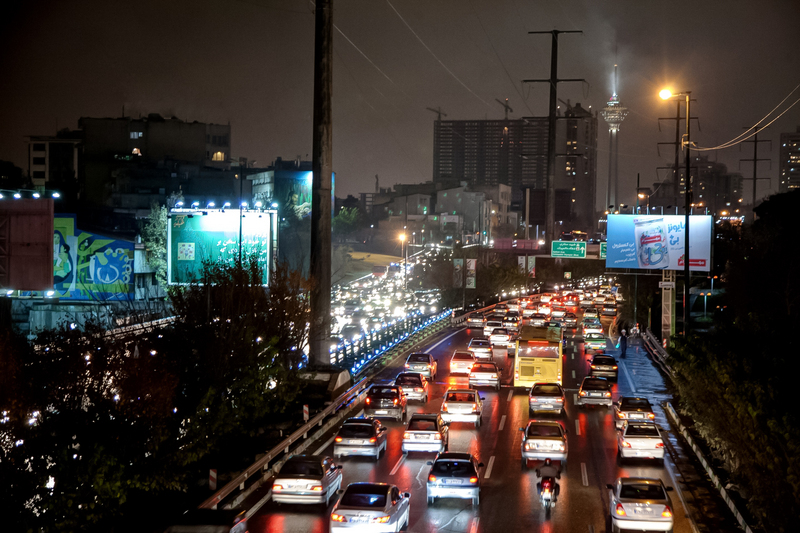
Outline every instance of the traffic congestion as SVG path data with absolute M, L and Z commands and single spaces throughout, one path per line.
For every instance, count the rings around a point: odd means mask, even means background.
M 659 424 L 667 423 L 655 414 L 647 398 L 637 394 L 636 371 L 619 358 L 611 330 L 615 317 L 606 312 L 621 297 L 610 286 L 560 290 L 513 299 L 470 315 L 462 328 L 383 371 L 373 382 L 360 415 L 346 420 L 333 437 L 290 461 L 308 461 L 316 475 L 284 483 L 275 477 L 271 500 L 248 521 L 251 532 L 346 531 L 526 531 L 530 530 L 587 532 L 633 530 L 690 532 L 691 528 L 680 497 L 676 496 Z

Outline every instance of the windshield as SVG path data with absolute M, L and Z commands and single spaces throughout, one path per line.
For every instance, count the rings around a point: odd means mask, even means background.
M 387 488 L 383 486 L 371 487 L 356 487 L 350 486 L 342 496 L 339 505 L 346 507 L 369 508 L 383 508 L 386 504 L 386 496 Z
M 653 484 L 623 484 L 620 491 L 620 498 L 638 499 L 645 500 L 662 500 L 667 498 L 661 486 Z
M 372 425 L 362 424 L 344 424 L 339 431 L 339 437 L 350 438 L 370 438 L 374 436 L 374 431 Z
M 437 425 L 435 420 L 431 419 L 420 419 L 412 418 L 408 426 L 408 430 L 421 431 L 438 431 Z
M 418 375 L 405 375 L 399 376 L 396 380 L 396 384 L 403 386 L 409 385 L 412 386 L 421 386 L 421 377 Z
M 469 461 L 461 461 L 441 460 L 435 462 L 431 470 L 431 473 L 437 476 L 456 477 L 471 477 L 477 475 L 473 464 Z
M 527 437 L 561 437 L 561 432 L 559 427 L 552 425 L 536 425 L 532 424 L 528 426 L 527 433 Z
M 475 398 L 474 393 L 468 392 L 451 392 L 447 394 L 445 401 L 448 402 L 467 402 L 471 403 L 475 402 Z
M 421 362 L 428 363 L 429 361 L 429 356 L 426 354 L 413 354 L 408 357 L 408 362 Z
M 372 387 L 369 391 L 369 395 L 392 396 L 398 395 L 398 390 L 394 387 Z
M 593 363 L 597 365 L 613 365 L 617 362 L 611 357 L 607 357 L 605 356 L 603 357 L 596 357 L 593 359 Z
M 601 390 L 607 390 L 610 388 L 610 384 L 608 381 L 600 379 L 596 379 L 586 378 L 581 387 L 582 389 Z
M 492 335 L 507 335 L 508 333 L 506 329 L 500 328 L 495 328 L 492 333 Z
M 496 367 L 492 364 L 481 363 L 479 364 L 475 364 L 472 368 L 472 372 L 497 372 Z
M 650 409 L 651 407 L 647 399 L 641 399 L 629 398 L 627 399 L 623 399 L 621 403 L 623 407 L 628 408 L 641 408 Z
M 298 460 L 289 460 L 282 467 L 279 474 L 283 476 L 299 475 L 300 476 L 322 476 L 323 474 L 321 465 L 318 461 Z
M 536 384 L 532 390 L 532 394 L 541 394 L 546 395 L 548 394 L 561 395 L 561 390 L 557 385 L 553 384 Z
M 657 430 L 653 425 L 629 425 L 626 431 L 626 436 L 637 436 L 656 437 L 660 436 Z
M 474 348 L 476 347 L 481 348 L 488 348 L 489 346 L 489 342 L 487 341 L 482 340 L 480 341 L 473 341 L 470 346 Z
M 454 361 L 455 360 L 472 360 L 474 359 L 471 353 L 467 352 L 456 352 L 453 356 Z

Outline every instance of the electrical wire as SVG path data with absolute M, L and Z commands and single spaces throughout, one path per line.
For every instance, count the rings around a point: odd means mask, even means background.
M 452 72 L 436 55 L 425 43 L 396 9 L 389 0 L 386 0 L 387 3 L 409 30 L 423 46 L 455 80 L 471 94 L 489 108 L 491 108 L 490 104 L 481 98 Z

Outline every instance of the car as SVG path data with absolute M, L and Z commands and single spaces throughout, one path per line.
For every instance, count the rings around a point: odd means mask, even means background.
M 489 337 L 489 340 L 493 348 L 496 346 L 499 346 L 503 348 L 507 348 L 511 343 L 511 335 L 509 331 L 505 328 L 495 328 Z
M 557 383 L 536 383 L 530 388 L 528 401 L 529 407 L 529 416 L 534 416 L 537 411 L 556 412 L 563 415 L 565 402 L 565 395 L 563 387 Z
M 394 379 L 394 384 L 401 387 L 406 395 L 408 400 L 420 401 L 423 403 L 427 403 L 429 396 L 429 392 L 428 381 L 420 374 L 413 372 L 402 372 Z
M 451 452 L 439 454 L 434 461 L 429 461 L 430 468 L 427 484 L 427 505 L 433 505 L 438 498 L 450 498 L 471 499 L 473 507 L 478 507 L 480 500 L 480 477 L 478 469 L 484 466 L 472 454 Z
M 279 473 L 274 476 L 272 488 L 272 500 L 278 503 L 301 504 L 323 504 L 326 509 L 330 501 L 341 487 L 342 481 L 341 466 L 335 464 L 331 457 L 319 455 L 294 455 L 281 466 Z
M 586 293 L 588 294 L 583 295 L 580 300 L 579 303 L 580 308 L 587 309 L 588 309 L 592 308 L 593 304 L 593 300 L 590 294 Z
M 563 319 L 566 313 L 566 310 L 562 308 L 563 309 L 553 309 L 551 313 L 551 320 L 554 320 Z
M 606 301 L 600 309 L 601 316 L 616 316 L 617 312 L 617 308 L 615 303 L 610 304 Z
M 245 511 L 237 509 L 193 509 L 170 521 L 170 525 L 164 533 L 247 533 L 248 525 Z
M 535 313 L 537 309 L 535 305 L 528 303 L 522 310 L 522 314 L 523 318 L 528 318 Z
M 474 424 L 475 428 L 479 428 L 481 424 L 483 404 L 483 399 L 475 389 L 466 389 L 456 388 L 454 389 L 448 389 L 444 395 L 440 413 L 443 420 L 448 423 L 457 422 L 465 422 Z
M 511 332 L 518 332 L 520 325 L 520 318 L 516 312 L 513 316 L 510 311 L 503 320 L 503 328 L 507 329 Z
M 365 416 L 374 418 L 381 417 L 387 417 L 396 419 L 398 421 L 405 420 L 407 412 L 407 397 L 402 387 L 394 385 L 386 385 L 374 384 L 367 392 L 364 411 Z
M 621 397 L 618 401 L 614 403 L 614 412 L 615 428 L 620 429 L 626 421 L 653 421 L 655 417 L 652 407 L 648 399 L 643 397 Z
M 347 533 L 352 531 L 363 532 L 398 532 L 407 528 L 410 514 L 410 493 L 400 491 L 396 485 L 384 483 L 360 482 L 349 484 L 341 493 L 339 501 L 335 504 L 330 517 L 329 533 Z
M 430 354 L 426 353 L 411 353 L 406 360 L 405 367 L 408 372 L 418 373 L 429 380 L 433 380 L 436 379 L 438 368 L 437 360 Z
M 597 309 L 591 308 L 584 311 L 584 319 L 589 318 L 599 318 L 599 313 Z
M 567 312 L 564 316 L 564 324 L 566 328 L 577 328 L 578 322 L 578 318 L 576 314 L 571 312 Z
M 614 381 L 618 381 L 618 366 L 617 362 L 613 356 L 605 355 L 595 355 L 590 362 L 589 373 L 588 375 L 593 376 L 604 377 L 612 379 Z
M 549 304 L 540 304 L 537 309 L 537 313 L 542 314 L 549 316 L 551 312 L 551 308 Z
M 599 320 L 589 318 L 591 319 L 584 319 L 582 326 L 582 334 L 585 336 L 590 333 L 597 333 L 602 334 L 603 332 L 602 326 Z
M 471 312 L 467 319 L 467 328 L 470 329 L 476 328 L 477 329 L 483 329 L 486 321 L 486 318 L 481 313 L 477 312 Z
M 530 325 L 536 327 L 543 327 L 548 320 L 548 316 L 544 314 L 540 313 L 536 313 L 530 316 Z
M 386 433 L 388 429 L 377 420 L 364 417 L 348 419 L 343 423 L 334 439 L 333 457 L 338 458 L 345 456 L 372 456 L 377 461 L 386 450 L 387 446 Z
M 584 350 L 587 355 L 600 353 L 604 353 L 606 348 L 607 342 L 606 337 L 601 333 L 588 333 L 584 335 Z
M 343 341 L 350 343 L 355 341 L 361 338 L 363 331 L 359 325 L 348 324 L 343 326 L 339 334 L 339 338 Z
M 509 309 L 508 305 L 504 303 L 499 303 L 494 306 L 494 307 L 492 311 L 496 314 L 500 314 L 504 315 Z
M 503 328 L 503 323 L 502 319 L 495 316 L 491 316 L 487 318 L 484 327 L 484 336 L 489 337 L 494 329 Z
M 458 351 L 458 350 L 453 353 L 450 364 L 450 374 L 469 374 L 472 366 L 476 360 L 472 352 L 468 351 Z
M 477 360 L 484 359 L 493 359 L 493 352 L 491 344 L 489 340 L 485 338 L 472 338 L 468 346 L 468 351 L 472 352 Z
M 554 461 L 560 461 L 562 471 L 566 468 L 568 451 L 566 435 L 567 431 L 559 422 L 553 421 L 531 420 L 525 428 L 518 428 L 523 434 L 521 445 L 521 459 L 523 469 L 527 469 L 530 460 L 543 460 L 549 458 Z
M 469 376 L 469 384 L 471 387 L 476 386 L 492 386 L 499 392 L 501 385 L 500 380 L 502 368 L 498 368 L 494 362 L 476 362 L 471 369 Z
M 632 421 L 625 424 L 618 434 L 617 442 L 618 446 L 618 457 L 621 463 L 624 459 L 631 458 L 636 458 L 655 459 L 659 461 L 663 464 L 665 453 L 665 443 L 658 427 L 654 422 L 634 422 Z
M 603 405 L 611 408 L 613 403 L 611 397 L 611 382 L 603 378 L 587 376 L 583 378 L 578 394 L 576 406 L 581 407 L 588 405 Z
M 660 479 L 646 478 L 633 478 L 619 477 L 615 483 L 606 485 L 609 490 L 609 508 L 611 528 L 611 532 L 630 531 L 656 531 L 673 532 L 673 519 L 672 504 L 667 492 L 673 488 L 665 486 Z
M 401 447 L 402 453 L 407 455 L 410 451 L 433 452 L 438 453 L 447 451 L 449 444 L 449 431 L 448 424 L 444 420 L 440 414 L 428 414 L 416 413 L 412 415 L 404 432 Z

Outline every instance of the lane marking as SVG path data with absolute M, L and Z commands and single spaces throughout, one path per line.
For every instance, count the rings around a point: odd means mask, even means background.
M 470 529 L 470 533 L 477 533 L 478 525 L 480 519 L 481 518 L 477 517 L 473 519 Z
M 498 431 L 502 431 L 504 429 L 504 425 L 506 420 L 506 415 L 502 415 L 500 423 L 498 429 Z
M 398 461 L 392 470 L 391 469 L 390 475 L 395 475 L 404 461 L 407 455 L 403 454 Z
M 509 390 L 509 392 L 507 400 L 509 402 L 512 400 L 514 392 L 514 390 L 513 388 Z
M 265 496 L 261 498 L 258 502 L 248 509 L 245 515 L 246 519 L 250 519 L 253 515 L 257 513 L 262 506 L 271 498 L 272 494 L 272 490 L 270 489 Z
M 488 463 L 484 476 L 484 479 L 489 479 L 491 475 L 492 470 L 495 459 L 495 456 L 491 456 Z
M 573 404 L 576 405 L 577 405 L 577 395 L 575 392 L 573 395 Z
M 636 393 L 636 387 L 629 373 L 628 374 L 627 365 L 621 360 L 620 359 L 619 364 L 619 365 L 623 370 L 630 385 L 633 393 Z
M 328 447 L 333 441 L 335 437 L 335 435 L 334 435 L 312 454 L 313 455 L 320 455 L 322 451 Z
M 433 350 L 450 338 L 459 333 L 461 333 L 462 329 L 460 329 L 456 331 L 445 337 L 435 344 L 431 346 L 430 346 L 425 350 L 423 351 L 427 352 Z
M 588 475 L 586 465 L 585 463 L 581 463 L 581 472 L 582 482 L 583 486 L 588 486 L 589 484 L 588 479 Z
M 580 426 L 580 422 L 577 418 L 575 421 L 576 433 L 579 437 L 581 435 Z
M 575 370 L 572 370 L 572 378 L 575 379 L 576 377 L 576 375 Z
M 589 533 L 595 533 L 593 524 L 592 526 L 590 523 L 588 526 Z
M 571 359 L 573 359 L 574 361 L 575 355 L 574 351 L 571 355 Z

